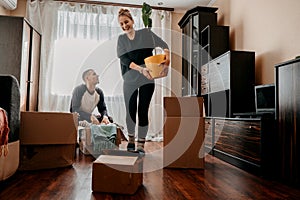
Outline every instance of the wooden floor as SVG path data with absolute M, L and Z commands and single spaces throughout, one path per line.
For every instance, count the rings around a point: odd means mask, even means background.
M 184 199 L 203 199 L 207 200 L 212 199 L 244 199 L 264 199 L 268 200 L 273 199 L 286 199 L 290 200 L 295 199 L 300 200 L 300 189 L 289 187 L 274 181 L 266 180 L 248 173 L 209 155 L 205 157 L 205 170 L 177 169 L 163 169 L 145 173 L 142 187 L 133 195 L 123 195 L 113 194 L 93 193 L 91 189 L 92 167 L 93 157 L 83 155 L 77 148 L 77 155 L 76 162 L 70 167 L 57 169 L 33 171 L 18 172 L 10 178 L 0 183 L 0 199 L 3 200 L 49 200 L 73 200 L 128 199 L 155 199 L 153 200 L 168 199 L 177 200 Z M 157 142 L 148 142 L 146 145 L 146 152 L 150 152 L 154 149 L 161 148 L 162 144 Z

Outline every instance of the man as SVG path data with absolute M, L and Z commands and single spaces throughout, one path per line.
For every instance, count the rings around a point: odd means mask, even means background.
M 99 77 L 93 69 L 88 69 L 82 73 L 82 78 L 85 84 L 82 84 L 74 88 L 72 95 L 70 112 L 77 112 L 79 115 L 79 121 L 83 121 L 85 120 L 89 122 L 94 124 L 98 124 L 102 123 L 106 124 L 110 123 L 111 118 L 107 114 L 106 104 L 105 104 L 103 91 L 96 86 L 99 82 Z M 97 116 L 92 113 L 97 106 L 100 115 Z

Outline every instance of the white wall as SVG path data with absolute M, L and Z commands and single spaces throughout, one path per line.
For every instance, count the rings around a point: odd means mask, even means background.
M 220 25 L 226 25 L 230 26 L 230 34 L 231 48 L 239 50 L 248 50 L 255 51 L 256 55 L 256 84 L 266 84 L 275 82 L 274 67 L 276 64 L 290 60 L 300 55 L 300 38 L 299 34 L 300 26 L 300 11 L 299 13 L 300 4 L 300 0 L 287 0 L 285 1 L 279 0 L 217 0 L 212 6 L 218 7 L 218 20 Z

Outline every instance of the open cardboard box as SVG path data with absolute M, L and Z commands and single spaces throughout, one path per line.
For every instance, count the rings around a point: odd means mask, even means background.
M 94 157 L 98 157 L 101 153 L 101 151 L 95 151 L 93 147 L 92 139 L 92 135 L 91 130 L 89 127 L 83 127 L 79 126 L 78 129 L 78 138 L 77 138 L 79 146 L 80 151 L 85 155 L 93 155 Z M 119 149 L 119 145 L 120 145 L 122 140 L 126 140 L 126 139 L 121 129 L 122 128 L 117 127 L 116 130 L 115 147 L 112 149 Z
M 103 150 L 101 155 L 93 162 L 92 173 L 92 191 L 94 192 L 128 194 L 132 195 L 136 192 L 143 183 L 143 157 L 139 153 L 135 153 L 121 150 Z
M 72 165 L 75 159 L 75 150 L 77 138 L 77 114 L 58 112 L 21 112 L 20 144 L 21 142 L 20 151 L 20 163 L 19 170 L 31 170 L 64 167 Z

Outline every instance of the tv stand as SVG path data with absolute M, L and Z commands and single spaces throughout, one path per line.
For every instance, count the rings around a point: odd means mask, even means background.
M 263 116 L 266 116 L 275 117 L 275 112 L 247 112 L 245 113 L 233 113 L 233 116 L 236 118 L 259 118 Z
M 276 153 L 275 153 L 277 146 L 275 138 L 275 120 L 274 115 L 267 115 L 256 116 L 257 115 L 246 118 L 233 118 L 211 117 L 205 117 L 205 145 L 206 153 L 209 153 L 218 158 L 254 174 L 260 175 L 271 178 L 276 174 Z

